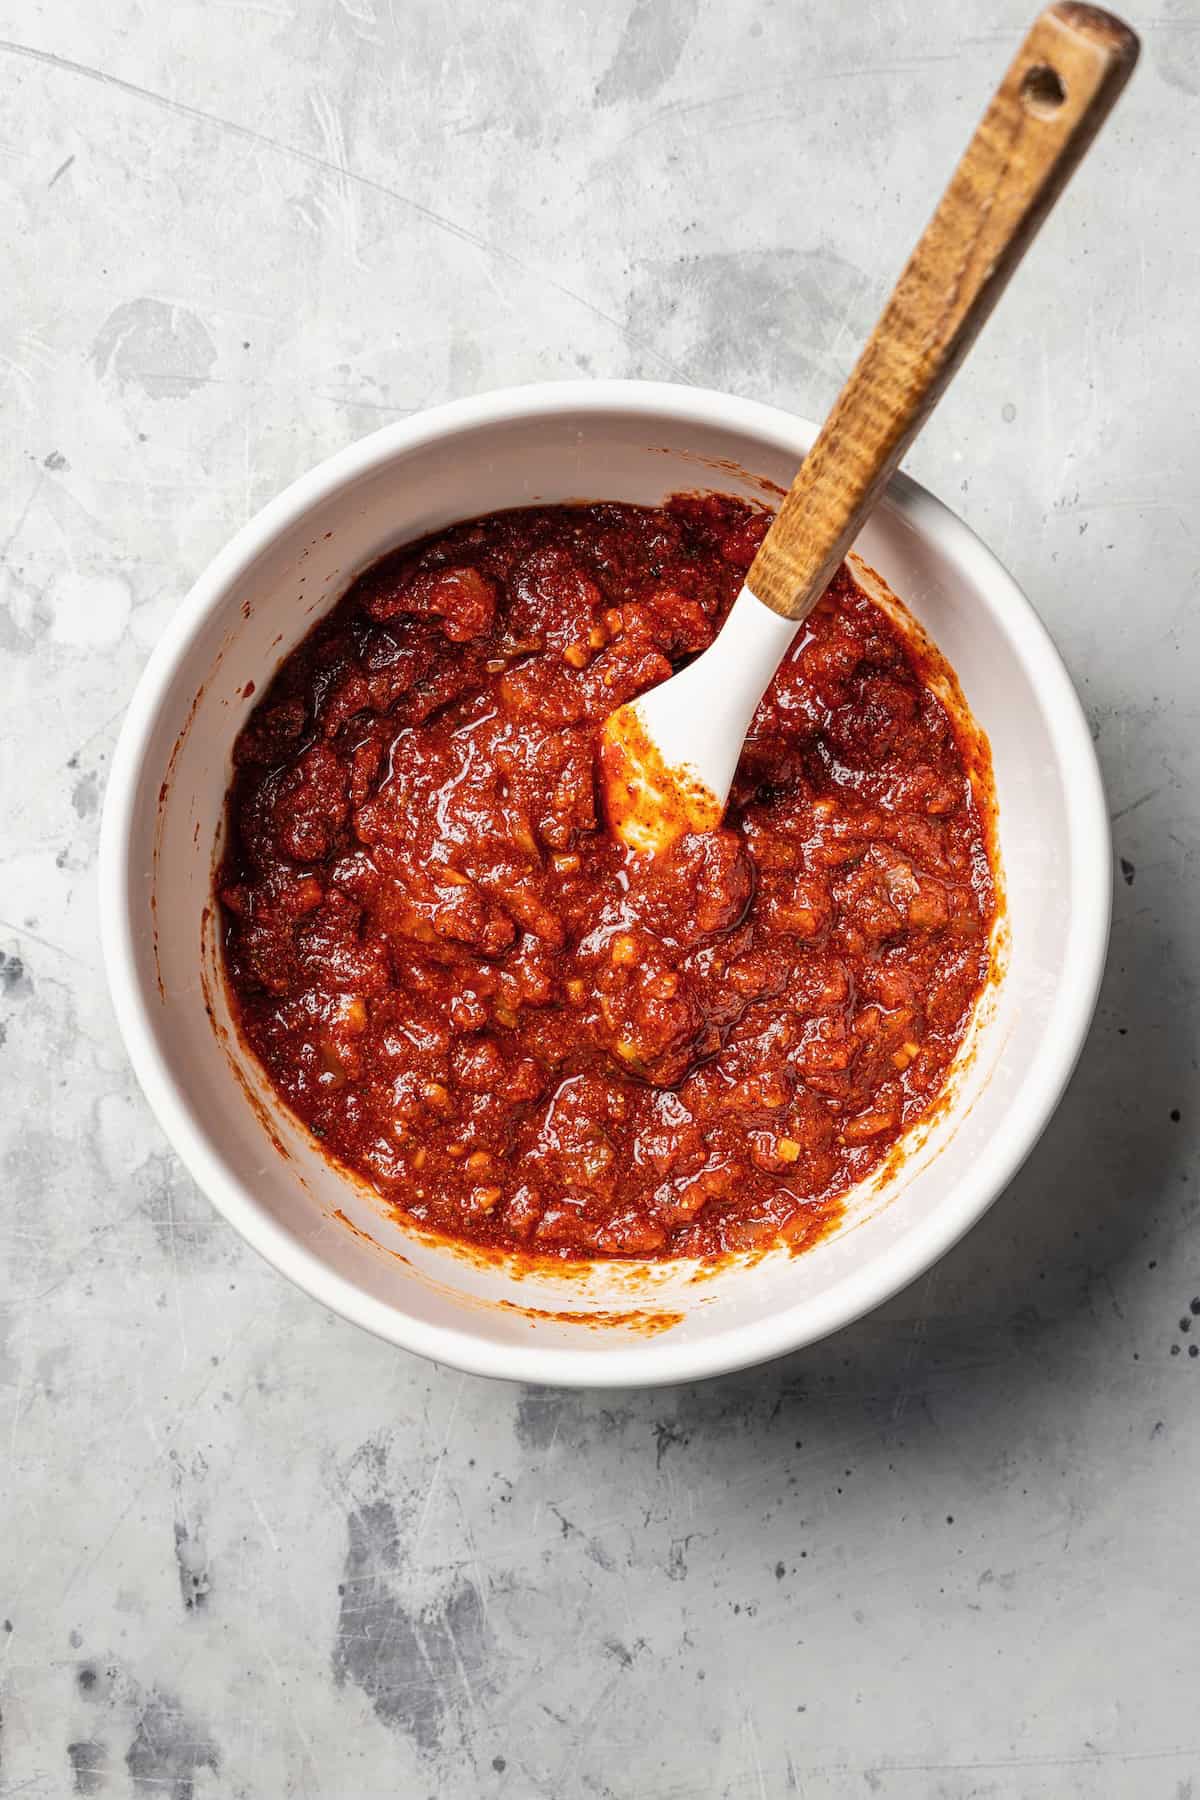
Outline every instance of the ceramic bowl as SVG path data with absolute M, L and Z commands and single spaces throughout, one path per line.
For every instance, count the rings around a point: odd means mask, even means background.
M 387 550 L 469 515 L 540 501 L 607 499 L 656 504 L 675 491 L 705 487 L 759 498 L 763 479 L 787 487 L 814 427 L 782 411 L 719 393 L 650 383 L 598 382 L 532 386 L 451 404 L 379 431 L 306 474 L 235 535 L 182 602 L 144 672 L 120 736 L 107 792 L 100 864 L 104 950 L 117 1014 L 134 1067 L 165 1132 L 199 1185 L 250 1244 L 320 1303 L 399 1346 L 471 1372 L 549 1384 L 632 1385 L 678 1382 L 736 1369 L 805 1345 L 860 1317 L 927 1269 L 991 1204 L 1028 1154 L 1062 1093 L 1089 1025 L 1104 961 L 1110 908 L 1110 841 L 1098 768 L 1080 704 L 1048 635 L 1008 573 L 966 526 L 912 480 L 896 477 L 856 547 L 948 657 L 992 749 L 1009 941 L 953 1073 L 948 1101 L 909 1141 L 898 1167 L 852 1192 L 840 1227 L 810 1252 L 735 1257 L 712 1272 L 692 1265 L 587 1264 L 557 1273 L 469 1255 L 407 1231 L 354 1179 L 331 1166 L 273 1093 L 234 1033 L 219 974 L 210 885 L 235 734 L 280 661 L 363 568 Z

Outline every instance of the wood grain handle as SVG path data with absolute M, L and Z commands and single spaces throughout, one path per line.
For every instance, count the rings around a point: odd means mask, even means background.
M 807 457 L 749 571 L 746 586 L 780 616 L 801 621 L 820 597 L 900 458 L 936 404 L 1050 209 L 1119 95 L 1137 60 L 1139 41 L 1126 24 L 1096 7 L 1062 2 L 1040 14 L 1003 80 L 885 307 L 883 314 Z

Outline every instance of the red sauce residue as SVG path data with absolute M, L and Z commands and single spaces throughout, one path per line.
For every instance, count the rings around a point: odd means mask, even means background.
M 599 737 L 598 752 L 602 806 L 610 830 L 632 848 L 643 853 L 658 853 L 690 832 L 701 833 L 714 830 L 720 824 L 722 808 L 714 792 L 686 767 L 669 766 L 648 734 L 634 704 L 619 707 L 605 722 Z
M 210 978 L 210 967 L 219 980 L 220 952 L 215 939 L 215 922 L 213 909 L 207 905 L 202 909 L 200 936 L 200 990 L 207 1018 L 224 1051 L 232 1074 L 273 1148 L 285 1161 L 294 1162 L 291 1153 L 280 1137 L 269 1107 L 257 1092 L 233 1053 L 229 1040 L 229 1034 L 218 1018 Z M 302 1175 L 297 1175 L 302 1185 L 306 1186 Z
M 682 1312 L 650 1309 L 574 1311 L 541 1309 L 503 1299 L 481 1303 L 525 1318 L 533 1322 L 562 1323 L 598 1330 L 622 1329 L 647 1336 L 660 1334 L 683 1322 L 686 1315 Z M 411 1267 L 410 1260 L 401 1253 L 381 1244 L 338 1207 L 331 1216 L 355 1237 L 375 1250 Z M 571 1265 L 554 1262 L 551 1267 L 557 1277 L 571 1270 Z M 455 1295 L 461 1305 L 465 1296 Z
M 598 824 L 594 751 L 604 718 L 708 645 L 738 591 L 770 516 L 731 497 L 690 495 L 653 509 L 613 504 L 530 508 L 461 524 L 376 563 L 285 661 L 237 739 L 220 894 L 231 1006 L 274 1087 L 332 1154 L 416 1226 L 492 1257 L 668 1259 L 809 1246 L 839 1219 L 846 1189 L 887 1163 L 903 1135 L 935 1105 L 989 971 L 997 900 L 990 861 L 986 751 L 942 662 L 841 570 L 759 706 L 721 829 L 687 833 L 661 857 L 636 857 Z
M 771 503 L 779 501 L 785 497 L 787 489 L 772 479 L 748 470 L 740 463 L 732 459 L 706 456 L 700 453 L 673 446 L 654 446 L 652 453 L 669 457 L 674 461 L 685 461 L 722 474 L 731 475 Z
M 516 1313 L 535 1322 L 563 1323 L 599 1330 L 621 1329 L 646 1336 L 653 1336 L 671 1329 L 684 1321 L 685 1314 L 677 1312 L 641 1310 L 627 1311 L 598 1311 L 586 1312 L 548 1311 L 519 1305 L 510 1301 L 502 1300 L 496 1303 L 500 1310 Z
M 205 694 L 207 684 L 202 684 L 193 698 L 183 725 L 172 747 L 163 780 L 158 791 L 155 824 L 151 854 L 151 877 L 149 895 L 152 931 L 152 948 L 155 966 L 155 980 L 160 999 L 165 1005 L 167 995 L 162 973 L 157 912 L 157 894 L 159 871 L 163 848 L 167 804 L 180 755 Z
M 256 690 L 256 683 L 252 680 L 248 680 L 241 690 L 241 696 L 245 699 L 252 697 Z
M 357 1224 L 340 1208 L 334 1208 L 331 1215 L 343 1227 L 362 1242 L 369 1245 L 375 1250 L 387 1255 L 409 1266 L 409 1259 L 401 1253 L 381 1244 Z

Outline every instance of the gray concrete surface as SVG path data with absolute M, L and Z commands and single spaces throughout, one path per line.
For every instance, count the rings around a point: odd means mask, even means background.
M 12 5 L 0 25 L 0 178 L 5 194 L 0 522 L 0 1072 L 0 1494 L 0 1795 L 211 1796 L 748 1796 L 1186 1800 L 1200 1789 L 1200 1443 L 1197 1019 L 1197 489 L 1200 4 L 1153 0 L 1136 84 L 909 465 L 992 542 L 1036 601 L 1081 686 L 1105 771 L 1121 862 L 1111 963 L 1095 1027 L 1069 1098 L 1027 1168 L 975 1234 L 901 1299 L 832 1342 L 772 1367 L 688 1390 L 597 1396 L 516 1390 L 424 1365 L 321 1313 L 245 1250 L 178 1169 L 130 1076 L 102 985 L 93 880 L 99 807 L 116 726 L 147 653 L 190 581 L 236 526 L 296 473 L 372 427 L 444 398 L 526 378 L 635 374 L 719 385 L 821 413 L 1027 18 L 1027 0 L 790 6 L 769 0 L 622 0 L 568 8 L 548 0 L 233 0 Z

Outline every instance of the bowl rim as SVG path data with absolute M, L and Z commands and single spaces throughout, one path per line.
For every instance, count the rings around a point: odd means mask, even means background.
M 464 430 L 527 419 L 621 413 L 671 425 L 702 424 L 736 430 L 800 457 L 813 441 L 815 425 L 783 409 L 714 390 L 631 380 L 574 380 L 505 388 L 431 408 L 349 444 L 297 479 L 242 526 L 199 576 L 170 619 L 145 665 L 122 724 L 107 783 L 98 860 L 100 936 L 113 1006 L 130 1061 L 158 1122 L 195 1181 L 246 1242 L 285 1276 L 323 1306 L 393 1344 L 469 1373 L 546 1385 L 589 1387 L 659 1386 L 734 1372 L 812 1344 L 869 1313 L 931 1268 L 996 1201 L 1035 1145 L 1074 1071 L 1093 1015 L 1105 964 L 1111 913 L 1112 851 L 1107 809 L 1096 754 L 1081 704 L 1050 635 L 1017 583 L 979 537 L 944 504 L 905 474 L 894 475 L 884 497 L 922 537 L 934 537 L 942 554 L 987 598 L 1044 707 L 1057 763 L 1066 776 L 1072 906 L 1054 1012 L 1010 1106 L 1004 1133 L 993 1138 L 970 1172 L 912 1231 L 815 1297 L 733 1326 L 708 1341 L 673 1343 L 669 1333 L 597 1351 L 595 1336 L 578 1349 L 488 1342 L 463 1325 L 432 1325 L 366 1293 L 268 1215 L 208 1138 L 162 1055 L 150 1003 L 137 972 L 128 862 L 133 828 L 149 791 L 140 776 L 162 703 L 210 614 L 268 544 L 332 494 L 397 457 Z

